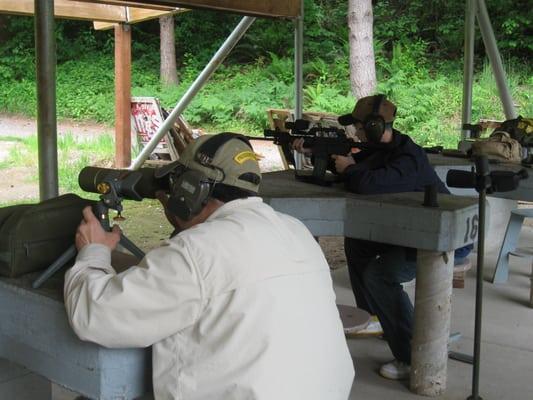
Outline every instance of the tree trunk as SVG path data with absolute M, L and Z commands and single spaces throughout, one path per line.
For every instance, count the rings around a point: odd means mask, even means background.
M 372 0 L 349 0 L 348 13 L 349 36 L 350 52 L 350 76 L 352 91 L 356 99 L 374 94 L 377 85 L 376 80 L 375 61 L 373 45 L 373 23 Z
M 175 86 L 179 84 L 178 80 L 176 62 L 175 37 L 174 30 L 174 15 L 167 15 L 159 18 L 160 26 L 160 78 L 163 85 L 169 86 L 173 85 Z

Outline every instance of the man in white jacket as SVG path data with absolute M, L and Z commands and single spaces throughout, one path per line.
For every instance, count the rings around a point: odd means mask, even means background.
M 298 220 L 275 211 L 257 196 L 261 176 L 255 154 L 245 137 L 233 134 L 204 135 L 187 147 L 180 160 L 181 173 L 171 186 L 169 199 L 163 199 L 167 215 L 178 232 L 162 246 L 147 253 L 139 265 L 117 274 L 110 264 L 110 254 L 119 240 L 120 231 L 105 232 L 89 208 L 84 210 L 84 220 L 77 231 L 76 242 L 79 251 L 75 265 L 66 273 L 64 291 L 66 308 L 71 326 L 80 338 L 108 347 L 153 347 L 153 384 L 155 399 L 206 400 L 252 400 L 344 400 L 348 398 L 354 375 L 354 367 L 347 347 L 337 309 L 328 266 L 320 248 L 308 230 Z

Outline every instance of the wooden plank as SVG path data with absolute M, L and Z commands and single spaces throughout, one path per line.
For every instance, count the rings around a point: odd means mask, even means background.
M 111 22 L 127 22 L 127 16 L 126 7 L 122 5 L 96 4 L 82 1 L 62 0 L 55 0 L 54 5 L 54 13 L 57 18 L 63 18 L 87 20 L 95 20 Z M 0 13 L 27 15 L 34 15 L 34 0 L 0 0 Z
M 158 5 L 191 8 L 199 8 L 216 10 L 239 13 L 249 15 L 273 17 L 283 17 L 294 18 L 300 15 L 301 11 L 300 7 L 301 3 L 300 0 L 146 0 L 142 1 L 116 0 L 98 0 L 94 2 L 109 4 L 119 4 L 131 6 L 153 8 Z
M 181 8 L 168 8 L 165 10 L 160 10 L 139 8 L 129 7 L 129 16 L 127 22 L 131 24 L 140 22 L 151 19 L 155 19 L 165 15 L 185 12 L 190 10 Z M 117 23 L 104 22 L 98 21 L 94 21 L 93 26 L 95 30 L 106 30 L 114 28 Z
M 147 20 L 152 19 L 158 18 L 165 15 L 180 13 L 185 12 L 190 10 L 181 8 L 176 8 L 163 11 L 161 10 L 148 9 L 142 8 L 138 8 L 130 7 L 129 10 L 128 23 L 132 24 Z
M 136 1 L 108 0 L 79 0 L 84 1 L 92 3 L 99 3 L 113 5 L 126 6 L 134 8 L 142 8 L 156 10 L 166 11 L 171 10 L 176 8 L 178 6 L 172 5 L 167 5 L 163 3 L 158 3 L 150 4 L 147 2 L 140 1 L 140 2 Z M 66 0 L 69 1 L 79 1 L 77 0 Z
M 130 25 L 120 24 L 115 27 L 115 167 L 120 168 L 128 167 L 131 163 L 131 131 L 130 112 L 131 90 L 131 29 Z
M 102 22 L 98 21 L 94 21 L 93 24 L 93 28 L 96 30 L 103 30 L 114 29 L 117 24 L 118 23 Z

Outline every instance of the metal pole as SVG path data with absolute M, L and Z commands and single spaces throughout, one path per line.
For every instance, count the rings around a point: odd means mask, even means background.
M 479 25 L 486 51 L 490 61 L 499 92 L 506 119 L 512 119 L 517 118 L 518 114 L 516 112 L 508 85 L 506 75 L 503 66 L 492 27 L 488 13 L 484 0 L 478 0 L 477 15 Z
M 255 17 L 245 16 L 240 22 L 199 75 L 186 92 L 172 111 L 159 128 L 157 132 L 135 160 L 134 160 L 129 169 L 137 170 L 150 155 L 161 139 L 169 130 L 174 124 L 176 120 L 182 113 L 198 92 L 208 80 L 255 20 Z
M 294 58 L 295 70 L 295 107 L 294 111 L 295 119 L 299 119 L 302 117 L 303 109 L 303 34 L 304 8 L 303 0 L 301 2 L 301 15 L 296 18 L 295 23 L 295 30 L 294 34 L 295 40 L 295 54 Z
M 485 237 L 485 212 L 486 188 L 483 188 L 479 193 L 479 212 L 477 262 L 476 283 L 475 323 L 473 362 L 472 389 L 472 394 L 468 398 L 468 400 L 479 400 L 483 399 L 479 395 L 480 356 L 481 348 L 482 314 L 483 286 L 484 247 Z
M 54 32 L 54 0 L 35 0 L 35 38 L 36 60 L 37 90 L 37 119 L 39 175 L 39 185 L 40 199 L 44 200 L 58 196 L 58 176 L 57 143 L 56 98 L 56 46 Z
M 304 1 L 302 0 L 301 1 L 300 15 L 295 19 L 294 26 L 294 62 L 295 84 L 295 93 L 294 116 L 295 119 L 301 119 L 303 114 L 303 38 L 304 6 Z M 304 155 L 293 150 L 293 156 L 295 163 L 295 169 L 300 171 L 304 162 Z
M 463 99 L 462 120 L 462 127 L 466 124 L 471 124 L 472 98 L 473 81 L 474 59 L 475 27 L 476 5 L 477 0 L 466 0 L 465 21 L 464 57 Z M 469 138 L 471 135 L 471 131 L 462 128 L 462 139 Z

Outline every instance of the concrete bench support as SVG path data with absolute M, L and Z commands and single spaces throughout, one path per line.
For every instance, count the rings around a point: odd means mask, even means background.
M 415 298 L 415 319 L 412 346 L 412 353 L 410 385 L 412 391 L 419 395 L 434 396 L 442 394 L 446 388 L 447 376 L 448 343 L 450 328 L 451 304 L 453 269 L 453 252 L 437 252 L 418 250 Z

